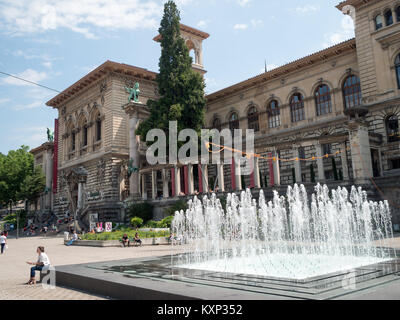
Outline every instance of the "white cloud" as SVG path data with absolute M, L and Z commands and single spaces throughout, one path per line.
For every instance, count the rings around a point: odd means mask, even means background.
M 317 7 L 309 4 L 303 6 L 299 6 L 295 8 L 295 12 L 299 14 L 307 14 L 316 12 L 318 9 Z
M 3 98 L 1 99 L 0 100 L 0 104 L 3 104 L 11 101 L 11 99 L 7 98 Z
M 143 0 L 35 0 L 2 0 L 0 7 L 0 27 L 5 33 L 18 35 L 39 33 L 60 28 L 66 28 L 83 35 L 88 38 L 96 38 L 93 28 L 106 28 L 111 30 L 126 29 L 131 30 L 139 28 L 156 28 L 162 13 L 162 4 L 154 0 L 147 1 Z M 182 5 L 190 3 L 190 0 L 181 0 L 178 2 Z
M 234 26 L 234 30 L 245 30 L 249 27 L 248 26 L 247 24 L 237 24 L 235 25 Z
M 237 3 L 241 6 L 243 7 L 248 5 L 251 1 L 252 0 L 237 0 Z
M 262 27 L 264 25 L 263 20 L 257 19 L 252 19 L 251 22 L 251 24 L 253 27 L 254 28 Z
M 16 74 L 17 77 L 25 79 L 29 81 L 38 83 L 39 82 L 43 80 L 48 78 L 48 74 L 45 72 L 39 72 L 35 70 L 31 69 L 28 69 L 18 74 Z M 9 76 L 3 79 L 2 79 L 1 83 L 10 85 L 23 86 L 30 86 L 34 85 L 32 84 Z
M 8 139 L 15 142 L 19 145 L 27 145 L 33 148 L 37 147 L 43 143 L 47 140 L 47 128 L 44 126 L 34 126 L 30 127 L 22 127 L 16 128 L 13 131 L 14 134 L 9 137 Z
M 324 49 L 334 45 L 354 37 L 354 26 L 352 18 L 349 16 L 343 16 L 341 24 L 341 28 L 336 32 L 324 35 L 325 41 L 323 44 Z
M 207 27 L 209 22 L 211 21 L 208 20 L 201 20 L 197 23 L 197 27 L 200 28 L 205 28 Z

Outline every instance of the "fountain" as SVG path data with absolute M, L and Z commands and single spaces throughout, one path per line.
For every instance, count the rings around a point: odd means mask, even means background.
M 365 297 L 374 297 L 373 288 L 384 287 L 399 281 L 400 259 L 396 258 L 400 253 L 391 247 L 389 242 L 393 236 L 389 206 L 387 202 L 372 202 L 367 200 L 367 194 L 360 188 L 352 187 L 350 194 L 345 187 L 330 191 L 327 186 L 316 185 L 314 194 L 309 197 L 304 186 L 289 187 L 286 197 L 281 197 L 275 191 L 271 200 L 267 202 L 261 190 L 258 203 L 253 199 L 250 191 L 243 192 L 240 198 L 234 194 L 228 195 L 225 209 L 215 195 L 191 200 L 187 211 L 176 213 L 171 230 L 184 243 L 171 248 L 171 255 L 102 262 L 56 268 L 57 284 L 120 299 L 163 299 L 170 300 L 193 299 L 235 300 L 262 299 L 333 299 Z
M 252 197 L 250 190 L 241 193 L 240 199 L 234 194 L 228 194 L 225 211 L 214 193 L 209 199 L 206 195 L 202 201 L 196 197 L 190 201 L 188 211 L 176 213 L 172 226 L 172 232 L 183 240 L 189 249 L 189 253 L 174 256 L 172 263 L 174 268 L 188 270 L 197 270 L 227 274 L 238 274 L 280 279 L 301 280 L 354 269 L 390 261 L 396 257 L 395 250 L 388 249 L 387 240 L 393 237 L 390 210 L 387 202 L 376 202 L 368 201 L 366 193 L 360 188 L 352 187 L 351 192 L 341 187 L 330 192 L 327 186 L 316 185 L 314 194 L 309 198 L 304 185 L 289 187 L 286 197 L 281 197 L 275 192 L 272 200 L 267 202 L 261 190 L 258 203 Z

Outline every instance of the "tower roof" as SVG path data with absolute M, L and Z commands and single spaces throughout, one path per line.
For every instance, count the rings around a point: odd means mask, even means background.
M 209 38 L 210 35 L 207 33 L 194 28 L 188 26 L 183 24 L 180 24 L 180 28 L 182 32 L 185 32 L 193 35 L 199 37 L 204 40 L 208 38 Z M 154 38 L 153 39 L 154 41 L 159 42 L 161 41 L 161 35 L 158 35 Z

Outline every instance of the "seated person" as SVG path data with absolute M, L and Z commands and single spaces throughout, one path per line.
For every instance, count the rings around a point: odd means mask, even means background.
M 79 240 L 78 233 L 77 235 L 76 230 L 74 230 L 72 235 L 72 239 L 67 243 L 67 246 L 71 246 L 73 243 L 74 242 L 78 240 Z
M 128 236 L 126 235 L 128 234 L 124 234 L 123 238 L 122 236 L 122 241 L 123 247 L 130 246 L 130 241 Z
M 35 265 L 31 268 L 30 275 L 30 279 L 27 284 L 28 285 L 35 285 L 36 283 L 35 273 L 36 271 L 40 271 L 48 269 L 50 266 L 50 261 L 47 255 L 44 251 L 44 247 L 41 246 L 37 248 L 38 258 L 37 262 L 27 262 L 27 264 L 31 265 Z
M 136 233 L 135 236 L 134 240 L 135 244 L 139 244 L 141 247 L 142 243 L 142 240 L 140 238 L 138 233 Z

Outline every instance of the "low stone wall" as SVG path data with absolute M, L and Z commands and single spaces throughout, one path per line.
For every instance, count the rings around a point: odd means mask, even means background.
M 122 243 L 118 240 L 109 240 L 105 241 L 95 240 L 79 240 L 74 242 L 73 242 L 72 246 L 76 246 L 97 247 L 121 247 Z M 161 238 L 147 238 L 141 239 L 142 241 L 142 245 L 144 246 L 159 245 L 167 245 L 171 244 L 170 239 L 168 238 L 163 237 Z M 64 240 L 64 245 L 66 245 L 69 241 L 70 240 Z M 134 243 L 131 243 L 132 248 L 134 245 Z

